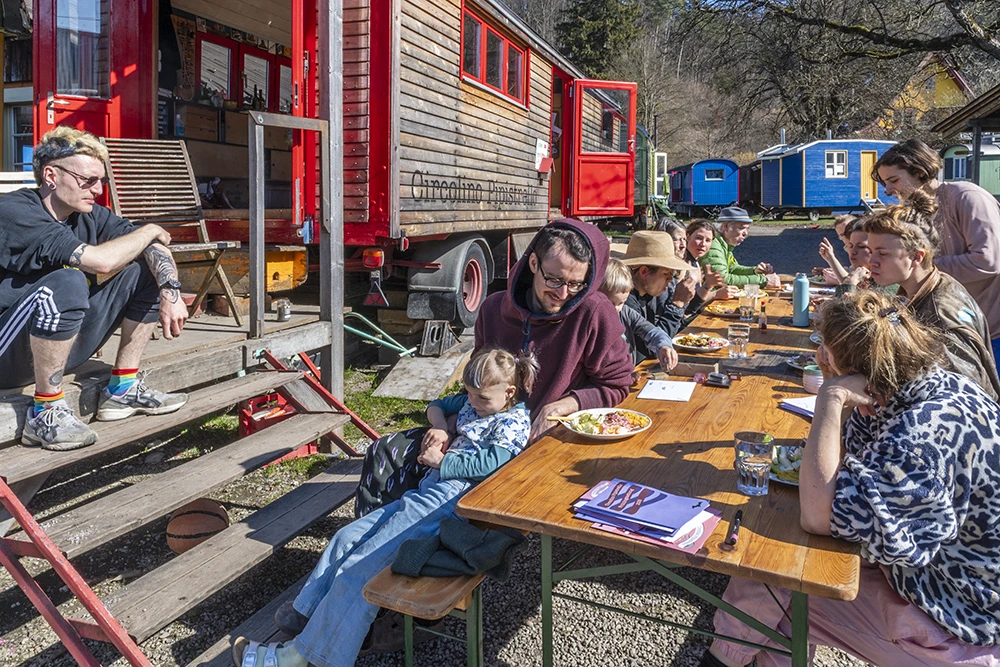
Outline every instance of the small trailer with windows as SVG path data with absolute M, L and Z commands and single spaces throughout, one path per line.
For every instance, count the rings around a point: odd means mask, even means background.
M 633 216 L 635 207 L 636 83 L 590 80 L 498 0 L 343 0 L 343 163 L 345 269 L 366 281 L 369 304 L 387 306 L 384 283 L 408 291 L 405 307 L 411 319 L 444 319 L 471 326 L 491 280 L 503 277 L 532 233 L 551 219 L 568 215 L 593 220 Z M 324 25 L 316 0 L 162 0 L 150 3 L 110 0 L 41 0 L 35 23 L 35 137 L 57 124 L 70 124 L 104 136 L 141 139 L 178 138 L 186 141 L 196 179 L 225 191 L 226 207 L 205 211 L 212 237 L 246 241 L 249 192 L 246 114 L 259 110 L 318 118 L 317 25 Z M 265 199 L 269 289 L 272 285 L 271 262 L 304 256 L 318 234 L 317 210 L 321 190 L 315 140 L 304 133 L 267 127 Z
M 705 215 L 714 217 L 721 208 L 737 203 L 739 196 L 738 167 L 736 163 L 725 159 L 707 159 L 670 169 L 670 207 L 679 214 L 687 216 Z
M 896 142 L 860 140 L 825 140 L 783 147 L 772 147 L 758 155 L 758 162 L 742 167 L 748 178 L 759 177 L 759 186 L 746 193 L 759 192 L 759 206 L 774 213 L 779 218 L 788 214 L 806 214 L 813 222 L 824 216 L 843 213 L 861 213 L 886 201 L 885 189 L 871 176 L 875 161 Z
M 957 181 L 971 181 L 971 170 L 972 146 L 967 144 L 956 144 L 945 147 L 940 153 L 943 161 L 941 180 L 946 182 Z M 1000 147 L 993 143 L 989 143 L 984 139 L 980 149 L 980 176 L 979 185 L 995 196 L 1000 200 Z

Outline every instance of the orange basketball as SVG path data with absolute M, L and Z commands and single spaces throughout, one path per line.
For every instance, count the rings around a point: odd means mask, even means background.
M 166 531 L 167 544 L 174 553 L 181 554 L 220 532 L 229 526 L 229 519 L 228 514 L 224 506 L 213 500 L 205 498 L 200 498 L 178 509 L 169 516 Z

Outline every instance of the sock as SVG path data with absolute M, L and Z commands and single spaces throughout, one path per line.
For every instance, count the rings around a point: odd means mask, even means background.
M 109 393 L 116 396 L 121 396 L 135 383 L 138 369 L 113 369 L 111 378 L 108 387 Z
M 33 416 L 38 416 L 44 409 L 53 407 L 57 405 L 66 405 L 64 391 L 60 390 L 59 392 L 52 394 L 34 393 L 34 405 Z

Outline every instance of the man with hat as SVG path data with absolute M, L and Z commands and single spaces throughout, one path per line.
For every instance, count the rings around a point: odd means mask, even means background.
M 672 338 L 681 329 L 687 304 L 694 295 L 697 287 L 697 277 L 687 275 L 674 282 L 675 273 L 679 277 L 693 268 L 675 254 L 673 239 L 668 233 L 656 231 L 639 231 L 633 234 L 624 253 L 618 253 L 617 257 L 631 269 L 634 288 L 626 301 L 626 305 L 642 314 L 650 323 L 659 328 Z M 636 340 L 636 351 L 647 358 L 656 357 L 658 350 L 648 350 L 643 340 Z M 669 366 L 676 365 L 676 353 L 673 353 Z
M 763 262 L 754 267 L 740 265 L 734 257 L 733 249 L 747 238 L 752 220 L 743 208 L 734 206 L 723 209 L 717 219 L 720 228 L 708 252 L 699 259 L 701 267 L 710 266 L 716 272 L 722 275 L 728 285 L 744 286 L 749 284 L 773 287 L 780 287 L 780 278 L 775 274 L 771 264 Z

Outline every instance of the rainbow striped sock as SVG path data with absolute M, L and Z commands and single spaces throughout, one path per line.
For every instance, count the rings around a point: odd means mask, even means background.
M 37 416 L 45 409 L 53 407 L 60 404 L 65 404 L 65 396 L 64 391 L 60 390 L 59 392 L 51 394 L 37 393 L 34 394 L 34 403 L 33 416 Z
M 134 368 L 132 369 L 113 369 L 111 378 L 108 386 L 108 390 L 111 395 L 120 396 L 124 394 L 131 386 L 135 384 L 138 370 Z

